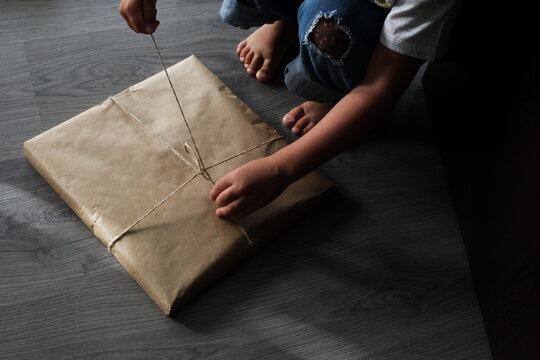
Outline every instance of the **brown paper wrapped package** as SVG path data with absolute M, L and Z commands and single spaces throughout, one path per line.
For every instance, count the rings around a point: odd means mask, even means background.
M 193 154 L 194 147 L 165 75 L 162 71 L 26 142 L 24 148 L 27 159 L 101 241 L 110 248 L 115 257 L 166 314 L 174 312 L 192 297 L 237 265 L 261 246 L 293 223 L 333 188 L 332 184 L 316 171 L 294 183 L 272 203 L 237 223 L 221 219 L 214 214 L 216 205 L 208 199 L 213 183 L 201 174 Z M 272 154 L 287 143 L 240 100 L 195 57 L 191 56 L 168 69 L 201 157 L 211 179 L 215 181 L 234 169 L 254 159 Z

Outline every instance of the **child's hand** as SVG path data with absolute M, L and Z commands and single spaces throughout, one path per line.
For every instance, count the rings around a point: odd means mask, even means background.
M 150 34 L 155 31 L 160 22 L 156 20 L 157 9 L 156 8 L 156 0 L 121 0 L 119 7 L 119 11 L 126 22 L 135 32 L 139 33 Z
M 260 159 L 254 160 L 231 172 L 218 181 L 210 193 L 210 199 L 215 202 L 219 207 L 216 211 L 216 215 L 222 217 L 232 219 L 237 219 L 248 215 L 269 203 L 273 200 L 289 185 L 289 181 L 281 172 L 275 161 L 270 157 L 265 157 Z

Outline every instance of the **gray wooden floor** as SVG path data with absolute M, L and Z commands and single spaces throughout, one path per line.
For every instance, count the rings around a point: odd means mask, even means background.
M 326 164 L 321 171 L 337 184 L 339 192 L 311 214 L 191 302 L 174 317 L 166 317 L 98 241 L 23 158 L 22 142 L 64 121 L 129 86 L 161 70 L 150 37 L 131 32 L 117 13 L 116 1 L 0 0 L 0 358 L 26 359 L 103 358 L 278 359 L 487 359 L 491 357 L 462 241 L 450 199 L 438 149 L 433 142 L 421 87 L 417 78 L 385 125 L 370 139 Z M 295 140 L 279 122 L 285 112 L 302 101 L 288 92 L 278 77 L 269 84 L 262 84 L 247 75 L 233 53 L 237 44 L 248 32 L 222 24 L 218 15 L 219 0 L 163 1 L 158 2 L 160 25 L 156 38 L 168 66 L 194 53 L 262 118 L 291 140 Z

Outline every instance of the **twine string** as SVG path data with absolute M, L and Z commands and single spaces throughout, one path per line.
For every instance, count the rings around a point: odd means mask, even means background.
M 111 101 L 118 106 L 124 112 L 146 131 L 154 137 L 157 141 L 161 143 L 175 155 L 194 170 L 194 174 L 187 180 L 175 189 L 168 195 L 152 207 L 141 216 L 127 226 L 121 231 L 114 235 L 108 245 L 109 252 L 111 252 L 114 245 L 129 231 L 158 208 L 169 199 L 193 180 L 200 174 L 208 181 L 215 185 L 207 170 L 268 144 L 283 138 L 282 136 L 277 136 L 236 154 L 230 156 L 208 167 L 205 166 L 177 95 L 153 35 L 151 33 L 151 37 L 155 47 L 179 109 L 193 144 L 194 148 L 191 148 L 188 143 L 184 143 L 184 151 L 190 156 L 191 162 L 187 159 L 164 138 L 154 131 L 113 97 L 110 97 Z M 253 243 L 246 231 L 240 223 L 236 222 L 251 247 Z
M 129 231 L 140 222 L 149 215 L 153 212 L 174 195 L 195 178 L 199 173 L 195 173 L 192 177 L 187 180 L 167 196 L 150 209 L 144 214 L 137 219 L 132 223 L 125 229 L 113 236 L 107 247 L 109 252 L 111 252 L 113 247 L 116 243 L 116 242 L 120 240 L 123 235 Z
M 192 162 L 187 159 L 164 138 L 153 130 L 115 98 L 110 96 L 111 101 L 147 132 L 176 156 L 195 171 L 192 176 L 142 215 L 119 232 L 113 236 L 107 247 L 110 252 L 115 244 L 129 231 L 158 208 L 169 199 L 193 180 L 200 174 L 204 177 L 204 173 L 201 168 L 201 164 L 197 162 L 198 160 L 193 150 L 186 142 L 184 145 L 184 150 L 192 158 Z M 278 135 L 259 144 L 223 159 L 205 168 L 210 169 L 266 145 L 274 142 L 283 138 L 282 136 Z M 250 246 L 254 244 L 241 224 L 237 222 L 235 222 L 245 236 Z M 205 177 L 206 180 L 210 181 L 212 180 Z
M 187 143 L 183 143 L 184 151 L 191 157 L 192 161 L 190 161 L 183 156 L 173 145 L 160 135 L 154 131 L 139 118 L 129 110 L 114 97 L 110 97 L 110 100 L 139 125 L 159 142 L 171 151 L 176 156 L 193 169 L 198 174 L 203 174 L 199 160 L 194 151 Z M 253 146 L 240 152 L 227 157 L 211 165 L 205 167 L 206 170 L 211 169 L 221 164 L 245 154 L 263 146 L 274 142 L 283 138 L 282 136 L 278 135 L 259 144 Z
M 184 122 L 186 126 L 192 142 L 194 146 L 195 153 L 197 157 L 197 163 L 200 163 L 201 170 L 204 177 L 214 183 L 214 182 L 208 173 L 205 167 L 201 156 L 189 125 L 186 118 L 178 97 L 169 75 L 165 64 L 162 57 L 158 46 L 152 34 L 150 34 L 155 48 L 169 83 L 181 114 Z

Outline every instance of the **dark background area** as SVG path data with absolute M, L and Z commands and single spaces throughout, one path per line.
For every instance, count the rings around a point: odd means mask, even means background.
M 320 170 L 337 185 L 340 193 L 196 298 L 173 318 L 165 317 L 113 257 L 24 159 L 22 143 L 162 69 L 150 39 L 130 31 L 118 14 L 116 1 L 0 0 L 0 359 L 81 358 L 328 359 L 491 359 L 486 330 L 494 359 L 538 359 L 539 295 L 539 110 L 538 30 L 532 9 L 512 4 L 463 2 L 447 57 L 427 65 L 413 82 L 386 123 L 368 141 L 328 162 Z M 155 36 L 168 66 L 195 53 L 228 87 L 289 141 L 296 139 L 280 123 L 284 113 L 302 101 L 286 90 L 280 77 L 265 85 L 248 76 L 234 53 L 237 43 L 249 33 L 223 24 L 218 15 L 220 0 L 166 0 L 158 2 L 160 26 Z
M 540 61 L 538 21 L 531 10 L 522 6 L 464 1 L 455 24 L 451 45 L 445 58 L 428 66 L 422 80 L 430 112 L 467 251 L 493 355 L 497 359 L 540 359 L 540 244 L 540 72 L 538 68 Z

